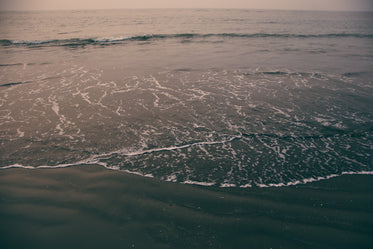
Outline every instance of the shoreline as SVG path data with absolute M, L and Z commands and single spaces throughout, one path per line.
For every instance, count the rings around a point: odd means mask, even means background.
M 340 177 L 346 175 L 373 175 L 373 171 L 365 171 L 357 172 L 349 171 L 345 171 L 338 174 L 332 174 L 325 176 L 306 178 L 300 180 L 296 180 L 285 183 L 274 183 L 264 184 L 258 183 L 242 185 L 238 186 L 234 184 L 224 183 L 218 185 L 214 182 L 203 182 L 188 180 L 181 182 L 163 180 L 155 179 L 163 182 L 168 182 L 188 185 L 192 185 L 208 187 L 231 188 L 270 188 L 274 187 L 276 188 L 294 186 L 300 185 L 327 180 L 337 177 Z M 126 174 L 139 176 L 147 178 L 154 178 L 153 174 L 144 174 L 134 171 L 127 170 L 123 170 L 116 168 L 112 168 L 108 167 L 104 164 L 94 163 L 86 163 L 90 160 L 84 160 L 78 163 L 66 164 L 61 164 L 53 166 L 44 165 L 42 166 L 27 166 L 16 164 L 0 167 L 0 170 L 15 169 L 39 170 L 42 169 L 54 169 L 75 167 L 82 166 L 99 166 L 105 168 L 106 170 L 117 171 L 122 172 Z
M 373 227 L 373 175 L 345 175 L 326 180 L 299 185 L 282 187 L 222 188 L 215 186 L 208 187 L 168 182 L 107 169 L 99 165 L 82 165 L 72 167 L 49 169 L 32 169 L 13 168 L 0 171 L 0 241 L 4 248 L 192 248 L 351 248 L 366 247 L 371 244 Z

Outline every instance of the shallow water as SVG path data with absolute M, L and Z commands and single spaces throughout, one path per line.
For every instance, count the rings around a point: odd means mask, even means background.
M 1 12 L 2 34 L 0 41 L 0 166 L 4 168 L 15 167 L 62 167 L 83 164 L 94 164 L 169 181 L 226 187 L 281 186 L 308 182 L 343 174 L 372 174 L 372 103 L 373 33 L 371 13 L 221 10 L 169 10 L 160 12 L 156 10 L 120 11 L 42 12 Z

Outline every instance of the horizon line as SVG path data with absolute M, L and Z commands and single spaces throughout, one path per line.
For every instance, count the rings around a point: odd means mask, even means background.
M 264 9 L 256 8 L 245 8 L 233 7 L 229 8 L 217 7 L 177 7 L 159 7 L 155 8 L 135 7 L 130 8 L 92 8 L 62 9 L 4 9 L 0 8 L 0 12 L 36 12 L 59 11 L 112 11 L 119 10 L 117 11 L 124 10 L 242 10 L 265 11 L 303 11 L 307 12 L 311 11 L 328 12 L 373 12 L 373 9 L 363 10 L 331 9 L 297 9 L 277 8 L 273 9 L 269 8 Z

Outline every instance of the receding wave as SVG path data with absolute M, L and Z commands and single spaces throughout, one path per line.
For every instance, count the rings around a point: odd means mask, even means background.
M 280 183 L 276 183 L 260 184 L 262 183 L 247 184 L 238 186 L 234 184 L 227 184 L 223 183 L 217 186 L 223 188 L 228 188 L 232 187 L 247 188 L 257 187 L 261 188 L 276 187 L 284 187 L 304 184 L 326 180 L 337 177 L 345 175 L 373 175 L 373 171 L 345 171 L 338 174 L 332 174 L 325 176 L 307 178 Z M 130 174 L 139 175 L 145 177 L 154 177 L 150 174 L 144 174 L 140 172 L 127 170 L 122 170 L 113 167 L 109 167 L 104 163 L 93 160 L 87 159 L 79 162 L 68 164 L 60 164 L 52 166 L 47 165 L 37 166 L 28 166 L 19 164 L 15 164 L 2 167 L 0 167 L 0 170 L 15 168 L 34 169 L 46 169 L 63 168 L 76 166 L 81 165 L 99 165 L 104 167 L 110 170 L 118 170 L 123 171 Z M 187 184 L 205 186 L 216 186 L 216 182 L 203 182 L 187 180 L 180 183 Z
M 109 164 L 105 161 L 110 157 L 114 157 L 118 155 L 126 157 L 133 157 L 161 152 L 174 151 L 179 151 L 183 149 L 208 145 L 228 144 L 234 141 L 253 136 L 261 136 L 259 137 L 271 136 L 268 134 L 247 134 L 243 133 L 238 135 L 229 137 L 223 140 L 198 142 L 189 144 L 171 146 L 169 147 L 161 147 L 149 149 L 129 150 L 125 149 L 99 154 L 93 155 L 90 157 L 79 161 L 68 163 L 62 163 L 54 165 L 44 165 L 34 166 L 18 164 L 18 163 L 1 167 L 0 170 L 15 168 L 36 169 L 48 169 L 72 167 L 82 165 L 99 165 L 111 170 L 123 171 L 132 174 L 139 175 L 145 177 L 155 177 L 150 173 L 146 173 L 136 170 L 122 169 L 121 167 Z M 297 179 L 291 179 L 281 182 L 269 182 L 265 183 L 254 181 L 247 184 L 237 185 L 238 184 L 220 183 L 220 184 L 214 181 L 208 181 L 210 182 L 187 180 L 181 181 L 179 183 L 206 186 L 216 186 L 224 188 L 231 187 L 247 188 L 256 187 L 264 188 L 271 187 L 283 187 L 304 184 L 319 181 L 326 180 L 344 175 L 373 175 L 373 171 L 367 170 L 359 170 L 355 171 L 342 171 L 338 173 L 333 173 L 321 176 L 317 176 L 317 174 L 311 177 L 300 177 Z M 173 181 L 173 179 L 162 179 L 166 181 Z
M 18 40 L 0 39 L 0 46 L 60 46 L 75 47 L 90 45 L 108 45 L 119 44 L 132 41 L 146 41 L 153 40 L 176 39 L 205 39 L 213 37 L 222 38 L 244 38 L 248 39 L 253 38 L 300 38 L 304 39 L 311 38 L 373 38 L 373 34 L 345 33 L 317 34 L 293 34 L 285 33 L 281 34 L 277 33 L 253 33 L 249 34 L 237 33 L 212 33 L 208 34 L 190 33 L 181 33 L 177 34 L 156 34 L 131 36 L 112 38 L 80 38 L 62 39 L 40 40 Z

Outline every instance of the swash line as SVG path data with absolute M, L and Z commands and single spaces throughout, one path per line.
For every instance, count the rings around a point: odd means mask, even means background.
M 241 134 L 232 137 L 226 140 L 220 141 L 212 141 L 200 142 L 189 144 L 169 147 L 157 148 L 146 150 L 130 152 L 125 152 L 124 150 L 120 150 L 107 153 L 99 154 L 83 160 L 74 163 L 64 164 L 60 164 L 53 166 L 48 165 L 34 166 L 27 166 L 16 164 L 0 167 L 3 170 L 13 168 L 36 169 L 44 169 L 63 168 L 76 166 L 81 165 L 99 165 L 107 169 L 112 170 L 122 171 L 131 174 L 139 175 L 145 177 L 153 177 L 152 175 L 146 174 L 139 172 L 126 170 L 122 170 L 118 167 L 110 167 L 105 163 L 100 161 L 102 158 L 109 157 L 113 155 L 132 156 L 147 154 L 155 152 L 179 150 L 196 146 L 206 145 L 221 144 L 227 143 L 239 139 L 243 138 L 246 134 Z M 250 184 L 242 185 L 238 186 L 234 184 L 222 184 L 218 187 L 227 188 L 232 187 L 249 188 L 254 186 L 262 188 L 273 187 L 283 187 L 299 185 L 314 182 L 331 179 L 339 176 L 348 175 L 373 175 L 373 171 L 359 171 L 361 172 L 346 171 L 339 174 L 334 174 L 312 178 L 308 178 L 292 181 L 285 183 L 276 183 L 262 184 L 254 181 Z M 212 182 L 207 183 L 187 180 L 179 183 L 186 184 L 198 185 L 207 186 L 213 186 L 216 184 Z
M 263 184 L 257 183 L 242 185 L 239 186 L 239 188 L 250 188 L 254 186 L 262 188 L 274 187 L 278 188 L 279 187 L 285 187 L 298 185 L 302 185 L 313 182 L 316 182 L 346 175 L 373 175 L 373 171 L 365 171 L 357 172 L 348 171 L 338 174 L 333 174 L 322 177 L 312 178 L 307 178 L 286 183 L 277 183 Z M 18 164 L 11 165 L 3 167 L 0 167 L 0 170 L 15 168 L 34 169 L 46 169 L 63 168 L 76 166 L 81 165 L 98 165 L 102 166 L 107 169 L 111 170 L 122 171 L 131 174 L 138 175 L 144 177 L 154 177 L 148 174 L 143 174 L 139 172 L 126 170 L 121 170 L 118 168 L 109 167 L 104 163 L 95 162 L 91 162 L 87 161 L 83 161 L 71 164 L 62 164 L 54 166 L 35 166 L 37 167 L 29 166 L 25 166 Z M 205 186 L 215 186 L 215 182 L 202 182 L 186 180 L 183 182 L 178 182 L 182 184 L 187 184 Z M 224 188 L 237 187 L 235 184 L 222 184 L 218 187 Z

